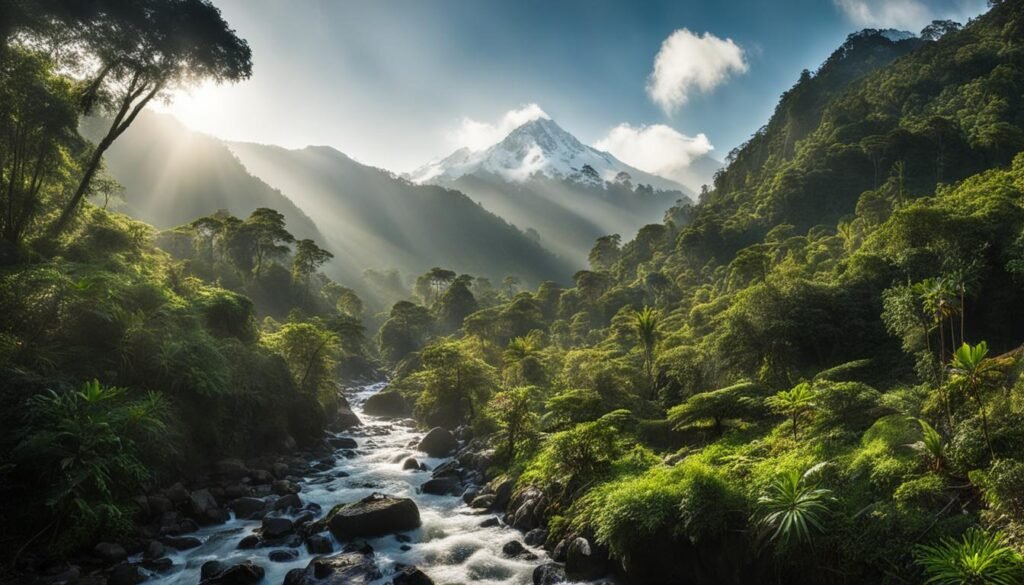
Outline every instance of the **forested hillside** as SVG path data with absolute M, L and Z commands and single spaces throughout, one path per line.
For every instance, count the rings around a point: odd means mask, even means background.
M 518 526 L 543 528 L 556 561 L 583 538 L 612 566 L 636 582 L 723 583 L 962 583 L 1017 583 L 1024 534 L 1019 500 L 1022 472 L 1020 357 L 1024 268 L 1024 121 L 1021 117 L 1024 4 L 1004 1 L 965 27 L 937 22 L 919 38 L 895 41 L 871 29 L 851 36 L 816 72 L 806 72 L 782 98 L 770 122 L 736 151 L 694 208 L 669 211 L 666 223 L 645 226 L 633 241 L 601 237 L 590 254 L 591 269 L 577 273 L 572 289 L 549 286 L 465 318 L 460 335 L 428 342 L 401 363 L 404 373 L 396 385 L 429 424 L 474 423 L 479 432 L 490 433 L 517 495 L 508 511 Z

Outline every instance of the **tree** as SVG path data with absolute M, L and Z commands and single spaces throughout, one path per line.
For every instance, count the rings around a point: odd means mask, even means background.
M 285 227 L 286 220 L 283 215 L 275 210 L 267 208 L 258 208 L 249 217 L 241 228 L 249 233 L 254 261 L 253 272 L 257 277 L 261 275 L 264 266 L 267 261 L 284 256 L 289 250 L 288 244 L 294 241 L 294 237 Z
M 334 333 L 314 323 L 306 322 L 297 323 L 293 322 L 284 325 L 276 332 L 264 335 L 262 340 L 264 344 L 283 357 L 287 364 L 297 388 L 303 392 L 326 401 L 332 398 L 333 390 L 334 368 L 337 362 L 338 346 L 338 338 Z
M 379 347 L 386 360 L 394 364 L 421 348 L 434 323 L 434 319 L 427 308 L 406 301 L 399 301 L 393 305 L 388 318 L 382 326 L 378 333 Z
M 634 329 L 642 348 L 644 359 L 644 369 L 648 384 L 649 397 L 653 397 L 655 388 L 654 371 L 654 366 L 656 359 L 656 347 L 660 337 L 658 312 L 650 307 L 644 307 L 641 311 L 637 311 L 634 316 Z
M 308 283 L 309 277 L 316 272 L 318 268 L 326 262 L 334 257 L 332 253 L 320 248 L 312 239 L 301 239 L 296 244 L 292 264 L 292 274 L 295 282 Z
M 501 432 L 504 436 L 506 456 L 510 462 L 515 460 L 519 447 L 535 434 L 538 418 L 534 411 L 536 388 L 528 386 L 521 386 L 498 392 L 491 399 L 489 406 L 489 412 L 496 421 Z
M 921 30 L 919 35 L 921 39 L 928 41 L 936 41 L 948 34 L 960 31 L 963 27 L 961 24 L 951 20 L 933 20 L 930 24 L 926 26 Z
M 950 366 L 952 382 L 960 384 L 977 404 L 982 423 L 982 428 L 991 457 L 995 458 L 990 436 L 985 405 L 982 392 L 1005 378 L 1006 372 L 1013 364 L 1012 358 L 987 358 L 988 350 L 987 343 L 983 341 L 974 346 L 964 343 L 954 354 Z
M 524 336 L 516 337 L 510 340 L 503 354 L 504 369 L 503 373 L 507 384 L 511 386 L 526 385 L 539 385 L 546 382 L 546 374 L 540 355 L 542 344 L 542 331 L 534 330 Z
M 412 376 L 412 382 L 422 388 L 416 406 L 417 414 L 430 425 L 439 425 L 452 428 L 474 419 L 486 402 L 491 388 L 494 384 L 492 367 L 468 354 L 456 341 L 440 341 L 424 348 L 420 354 L 421 370 Z
M 743 417 L 753 412 L 756 407 L 752 395 L 757 386 L 750 382 L 741 382 L 728 387 L 694 395 L 685 402 L 670 409 L 668 413 L 668 418 L 677 429 L 699 422 L 710 420 L 713 424 L 712 430 L 715 436 L 720 436 L 723 432 L 726 419 Z
M 97 69 L 88 81 L 82 97 L 82 108 L 87 114 L 98 108 L 111 117 L 111 125 L 86 162 L 77 187 L 53 227 L 54 234 L 65 229 L 89 189 L 103 155 L 115 140 L 125 132 L 145 106 L 158 96 L 168 98 L 171 91 L 209 80 L 218 83 L 244 80 L 251 76 L 251 52 L 246 42 L 238 37 L 223 19 L 219 10 L 208 0 L 138 0 L 131 2 L 112 0 L 98 0 L 85 9 L 76 12 L 77 18 L 73 26 L 62 27 L 61 33 L 71 35 L 64 45 L 82 50 L 77 57 L 79 65 L 95 62 Z
M 518 290 L 521 284 L 521 280 L 519 277 L 512 275 L 508 275 L 503 278 L 502 283 L 505 288 L 506 296 L 509 298 L 513 297 Z
M 771 410 L 787 417 L 791 420 L 793 438 L 796 439 L 798 434 L 798 420 L 812 411 L 816 408 L 815 399 L 815 392 L 809 383 L 804 382 L 787 391 L 781 391 L 765 400 L 766 404 Z
M 53 64 L 42 55 L 15 47 L 0 63 L 0 128 L 5 129 L 0 135 L 0 239 L 18 245 L 44 209 L 44 197 L 53 197 L 73 165 L 75 152 L 81 148 L 82 142 L 77 133 L 78 118 L 71 82 L 53 73 Z
M 456 272 L 438 267 L 433 267 L 426 273 L 417 278 L 415 286 L 415 291 L 426 305 L 431 306 L 437 303 L 440 298 L 442 290 L 456 279 Z
M 592 269 L 596 271 L 609 270 L 621 256 L 621 237 L 618 233 L 599 237 L 589 254 L 589 262 Z
M 463 324 L 464 319 L 478 310 L 479 306 L 469 287 L 473 277 L 462 275 L 453 280 L 451 285 L 444 292 L 438 301 L 436 309 L 441 326 L 445 332 L 457 332 Z

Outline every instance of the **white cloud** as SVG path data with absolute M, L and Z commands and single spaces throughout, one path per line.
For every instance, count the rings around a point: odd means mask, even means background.
M 666 125 L 658 124 L 636 127 L 623 123 L 611 130 L 607 136 L 594 143 L 594 147 L 608 152 L 624 162 L 641 170 L 681 181 L 690 179 L 685 170 L 694 159 L 711 152 L 714 148 L 705 134 L 700 133 L 693 137 L 687 136 Z
M 530 103 L 513 110 L 507 111 L 496 123 L 483 122 L 466 117 L 461 120 L 458 128 L 449 134 L 449 139 L 457 148 L 466 147 L 473 151 L 485 149 L 501 141 L 514 129 L 532 120 L 550 117 L 535 103 Z
M 653 70 L 648 80 L 647 93 L 665 112 L 670 114 L 687 102 L 691 93 L 695 91 L 708 92 L 728 79 L 730 75 L 744 73 L 748 67 L 743 49 L 730 39 L 722 39 L 708 32 L 698 35 L 684 28 L 675 31 L 664 41 L 655 59 Z
M 862 27 L 907 29 L 913 31 L 918 31 L 933 20 L 940 19 L 951 19 L 963 22 L 985 10 L 985 0 L 834 0 L 835 4 L 852 24 Z

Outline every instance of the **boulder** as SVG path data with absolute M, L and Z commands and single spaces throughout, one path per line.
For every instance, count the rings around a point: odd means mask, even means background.
M 354 538 L 380 536 L 419 528 L 421 522 L 418 508 L 413 500 L 406 498 L 401 498 L 375 493 L 358 502 L 337 506 L 328 514 L 327 527 L 337 540 L 349 540 Z
M 216 500 L 208 489 L 202 489 L 191 492 L 189 496 L 189 503 L 192 517 L 202 523 L 207 523 L 214 522 L 222 516 Z
M 300 553 L 295 549 L 280 549 L 269 552 L 268 559 L 272 562 L 290 562 L 298 559 Z
M 366 585 L 381 578 L 382 574 L 374 561 L 372 554 L 365 554 L 361 552 L 350 552 L 329 556 L 314 558 L 305 569 L 295 569 L 287 573 L 283 585 Z
M 290 534 L 294 531 L 294 524 L 291 519 L 283 517 L 273 517 L 269 516 L 262 519 L 262 533 L 264 537 L 274 539 Z
M 525 544 L 532 546 L 540 546 L 544 544 L 547 538 L 548 531 L 542 528 L 538 528 L 530 531 L 525 534 L 524 539 Z
M 266 509 L 266 502 L 260 498 L 250 497 L 241 497 L 231 502 L 229 505 L 239 519 L 257 519 Z
M 182 483 L 178 482 L 165 491 L 166 496 L 171 502 L 180 503 L 188 499 L 189 493 Z
M 462 489 L 460 482 L 451 478 L 434 478 L 425 482 L 420 489 L 422 493 L 434 495 L 457 495 L 461 493 Z
M 328 439 L 329 444 L 336 449 L 358 449 L 358 444 L 355 439 L 348 437 L 332 437 Z
M 146 558 L 153 559 L 165 556 L 166 550 L 165 546 L 158 541 L 154 540 L 149 542 L 144 550 L 143 556 Z
M 334 419 L 332 422 L 331 427 L 337 430 L 342 431 L 361 426 L 362 422 L 349 406 L 345 405 L 339 405 L 335 412 Z
M 161 538 L 161 543 L 171 548 L 178 550 L 186 550 L 199 547 L 203 544 L 203 541 L 197 537 L 191 536 L 177 536 L 169 535 Z
M 478 496 L 472 500 L 469 504 L 471 508 L 482 509 L 488 509 L 494 506 L 496 498 L 496 496 L 492 494 L 486 494 L 484 495 Z
M 546 563 L 540 565 L 535 568 L 532 576 L 534 585 L 557 585 L 568 581 L 564 568 L 560 565 L 556 563 Z
M 515 485 L 515 480 L 511 478 L 507 478 L 496 483 L 492 481 L 493 491 L 495 499 L 493 506 L 499 509 L 505 509 L 509 504 Z
M 574 580 L 588 581 L 593 580 L 608 573 L 609 563 L 608 553 L 605 548 L 591 544 L 586 538 L 576 537 L 569 542 L 566 552 L 566 562 L 565 569 L 567 577 Z
M 474 486 L 470 486 L 462 495 L 461 497 L 464 503 L 468 505 L 477 497 L 481 494 L 478 488 Z
M 369 397 L 364 404 L 363 409 L 366 414 L 374 416 L 393 418 L 404 418 L 412 415 L 412 410 L 411 406 L 399 392 L 392 390 L 385 390 Z
M 271 487 L 272 492 L 282 496 L 290 494 L 298 494 L 301 490 L 301 486 L 287 479 L 279 479 L 272 482 Z
M 249 561 L 225 567 L 223 563 L 212 561 L 202 565 L 202 579 L 199 585 L 254 585 L 263 579 L 265 572 L 262 567 Z M 211 570 L 206 570 L 209 565 Z
M 216 474 L 229 479 L 240 479 L 248 474 L 248 470 L 245 465 L 240 459 L 234 458 L 229 458 L 221 460 L 214 464 L 214 471 Z
M 150 559 L 144 559 L 142 565 L 147 570 L 160 573 L 168 571 L 173 568 L 174 563 L 169 557 L 161 557 L 160 558 Z
M 434 585 L 434 581 L 421 570 L 414 566 L 406 566 L 395 573 L 391 583 L 393 585 Z
M 482 528 L 497 527 L 501 525 L 501 522 L 499 518 L 495 516 L 493 516 L 481 522 L 479 525 Z
M 333 544 L 327 536 L 320 534 L 315 534 L 310 536 L 306 540 L 306 546 L 309 553 L 317 555 L 322 554 L 328 554 L 333 552 Z
M 127 558 L 127 553 L 123 546 L 119 544 L 106 542 L 101 542 L 96 545 L 93 550 L 93 554 L 107 564 L 112 564 L 119 563 Z
M 137 585 L 146 580 L 146 576 L 136 565 L 128 564 L 122 564 L 117 566 L 112 570 L 107 579 L 107 585 Z
M 407 470 L 420 471 L 420 465 L 418 461 L 414 458 L 409 458 L 404 461 L 402 468 L 403 470 Z
M 173 502 L 167 498 L 159 496 L 149 496 L 147 499 L 149 510 L 154 517 L 159 517 L 173 509 Z
M 457 440 L 451 432 L 441 427 L 435 427 L 419 442 L 417 449 L 425 452 L 432 457 L 444 457 L 448 455 L 457 448 L 458 444 Z
M 298 510 L 302 508 L 303 504 L 301 498 L 296 494 L 288 494 L 283 496 L 274 502 L 273 509 L 276 511 L 292 509 Z
M 525 546 L 521 542 L 514 540 L 505 543 L 502 547 L 502 553 L 508 557 L 516 557 L 524 553 L 528 552 Z

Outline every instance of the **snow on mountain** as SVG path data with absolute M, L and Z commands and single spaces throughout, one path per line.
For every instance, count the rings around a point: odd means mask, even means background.
M 677 190 L 689 194 L 690 190 L 677 182 L 645 172 L 624 163 L 609 153 L 585 145 L 549 118 L 539 118 L 519 126 L 500 142 L 484 150 L 474 152 L 464 147 L 443 159 L 425 165 L 408 174 L 406 178 L 417 183 L 446 183 L 467 175 L 492 174 L 511 182 L 521 183 L 537 175 L 557 179 L 566 179 L 581 183 L 603 184 L 603 181 L 614 181 L 620 172 L 629 173 L 632 184 L 647 184 L 661 190 Z M 596 176 L 583 171 L 586 164 L 596 172 Z

